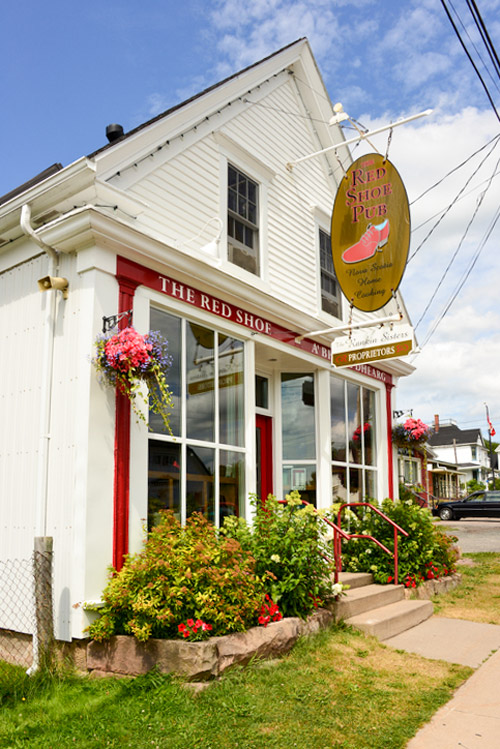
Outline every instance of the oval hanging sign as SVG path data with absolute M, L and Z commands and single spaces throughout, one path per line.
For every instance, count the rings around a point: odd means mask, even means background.
M 393 165 L 379 153 L 373 153 L 358 158 L 349 168 L 338 189 L 333 208 L 331 228 L 331 242 L 333 262 L 336 276 L 344 295 L 357 309 L 368 312 L 380 309 L 390 300 L 400 283 L 406 266 L 410 237 L 410 219 L 408 198 L 401 177 Z

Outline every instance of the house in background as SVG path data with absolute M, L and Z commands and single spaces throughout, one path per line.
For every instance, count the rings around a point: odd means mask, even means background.
M 2 429 L 0 433 L 0 561 L 30 557 L 35 535 L 54 538 L 54 590 L 56 637 L 62 641 L 83 637 L 89 614 L 77 603 L 101 598 L 110 563 L 120 567 L 124 555 L 141 550 L 146 526 L 154 524 L 160 510 L 170 508 L 183 522 L 192 511 L 201 511 L 218 526 L 227 515 L 250 516 L 249 493 L 282 495 L 295 489 L 317 506 L 397 495 L 397 473 L 391 440 L 394 387 L 415 369 L 401 358 L 333 370 L 329 351 L 335 332 L 323 332 L 347 323 L 352 313 L 336 282 L 329 244 L 331 211 L 337 187 L 352 159 L 344 145 L 290 168 L 290 162 L 344 141 L 332 106 L 307 40 L 302 39 L 125 134 L 120 126 L 108 128 L 109 144 L 63 168 L 59 164 L 0 199 L 0 310 L 2 330 Z M 156 414 L 149 414 L 149 427 L 136 419 L 126 398 L 100 383 L 91 362 L 104 321 L 123 313 L 122 326 L 131 314 L 138 333 L 159 330 L 168 340 L 172 363 L 167 379 L 174 398 L 170 434 Z M 403 309 L 403 322 L 409 323 L 401 296 L 368 317 L 374 321 Z M 1 606 L 0 628 L 15 630 L 18 625 Z M 353 322 L 367 321 L 367 314 L 353 310 Z
M 491 475 L 489 448 L 485 443 L 480 428 L 461 430 L 454 421 L 440 422 L 439 417 L 435 416 L 434 431 L 428 442 L 436 458 L 434 465 L 435 476 L 433 495 L 440 497 L 460 496 L 448 493 L 452 485 L 450 481 L 452 475 L 460 475 L 460 490 L 466 493 L 466 484 L 472 479 L 486 484 Z

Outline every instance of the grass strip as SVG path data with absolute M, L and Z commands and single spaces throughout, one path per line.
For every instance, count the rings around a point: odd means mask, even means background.
M 36 683 L 20 675 L 20 668 L 0 669 L 0 746 L 4 749 L 50 749 L 120 747 L 175 749 L 263 749 L 270 747 L 297 747 L 301 749 L 396 749 L 403 746 L 471 673 L 472 669 L 394 650 L 340 624 L 313 637 L 301 640 L 290 654 L 276 662 L 255 662 L 245 669 L 235 669 L 197 695 L 176 679 L 153 672 L 137 679 L 93 679 L 75 676 L 47 677 Z
M 458 587 L 447 593 L 436 596 L 432 599 L 435 607 L 434 613 L 439 616 L 500 625 L 500 554 L 491 552 L 464 554 L 464 558 L 472 561 L 472 565 L 460 564 L 458 570 L 462 576 L 462 582 Z

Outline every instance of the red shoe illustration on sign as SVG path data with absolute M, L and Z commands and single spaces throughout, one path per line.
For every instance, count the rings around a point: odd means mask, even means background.
M 342 255 L 342 260 L 346 263 L 356 263 L 370 258 L 387 243 L 390 229 L 388 218 L 379 225 L 368 225 L 366 230 L 357 243 L 346 249 Z

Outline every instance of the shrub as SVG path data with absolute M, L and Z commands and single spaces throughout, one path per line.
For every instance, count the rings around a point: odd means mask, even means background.
M 430 512 L 411 501 L 394 501 L 387 499 L 382 502 L 381 511 L 410 534 L 408 538 L 398 533 L 399 581 L 414 587 L 430 577 L 439 577 L 453 571 L 458 552 L 453 545 L 458 539 L 446 535 L 434 525 Z M 394 562 L 392 557 L 388 555 L 372 541 L 361 539 L 354 539 L 342 543 L 342 563 L 345 570 L 355 572 L 372 572 L 375 582 L 384 583 L 392 581 L 394 572 Z M 360 533 L 373 536 L 382 543 L 392 552 L 394 545 L 394 528 L 376 513 L 367 508 L 360 508 L 357 513 L 350 513 L 350 533 Z
M 251 527 L 242 519 L 226 518 L 221 532 L 228 537 L 238 540 L 243 548 L 255 558 L 256 574 L 263 579 L 270 572 L 267 583 L 267 592 L 279 608 L 283 616 L 298 616 L 304 618 L 332 596 L 330 577 L 334 567 L 323 556 L 328 554 L 323 534 L 322 524 L 311 505 L 303 506 L 298 492 L 293 490 L 284 503 L 280 503 L 274 496 L 269 496 L 264 505 L 257 497 L 251 498 L 255 513 Z
M 111 568 L 110 578 L 103 594 L 104 606 L 100 611 L 101 615 L 88 629 L 90 637 L 100 641 L 116 634 L 133 634 L 138 640 L 145 641 L 150 637 L 185 637 L 185 628 L 179 626 L 193 620 L 191 640 L 243 630 L 256 623 L 265 593 L 263 581 L 255 572 L 255 561 L 236 539 L 219 536 L 216 529 L 200 514 L 191 515 L 183 528 L 171 512 L 164 512 L 160 523 L 148 535 L 144 550 L 139 554 L 127 557 L 123 568 L 118 572 Z M 200 627 L 194 626 L 199 621 Z

